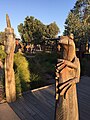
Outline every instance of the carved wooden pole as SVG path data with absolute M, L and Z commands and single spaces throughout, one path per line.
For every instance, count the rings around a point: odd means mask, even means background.
M 5 45 L 5 51 L 7 55 L 5 61 L 5 83 L 6 97 L 7 102 L 12 102 L 16 100 L 16 92 L 15 83 L 15 79 L 13 67 L 14 52 L 15 45 L 14 30 L 15 29 L 11 28 L 10 20 L 8 15 L 6 15 L 7 28 L 5 28 L 5 34 L 6 38 Z
M 80 78 L 80 63 L 78 58 L 76 57 L 75 46 L 73 38 L 74 38 L 72 34 L 69 36 L 62 36 L 59 42 L 59 45 L 63 46 L 63 55 L 62 59 L 58 59 L 58 62 L 56 66 L 56 112 L 55 119 L 58 120 L 79 120 L 78 104 L 77 97 L 76 87 L 76 83 L 78 83 Z

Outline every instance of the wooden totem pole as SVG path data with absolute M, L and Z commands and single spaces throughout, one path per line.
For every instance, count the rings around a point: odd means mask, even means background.
M 61 45 L 63 48 L 63 57 L 62 59 L 58 59 L 58 61 L 56 71 L 56 120 L 79 120 L 78 107 L 77 96 L 76 87 L 76 83 L 78 83 L 80 78 L 80 65 L 79 60 L 76 56 L 74 40 L 73 41 L 73 37 L 72 33 L 70 36 L 61 36 L 61 38 L 59 42 L 59 49 Z
M 15 79 L 13 67 L 14 53 L 15 43 L 14 30 L 15 29 L 11 28 L 11 25 L 10 20 L 8 15 L 6 13 L 6 18 L 7 28 L 5 28 L 5 38 L 6 36 L 5 47 L 6 56 L 5 63 L 5 84 L 6 98 L 7 102 L 12 102 L 16 100 L 16 92 L 15 83 Z

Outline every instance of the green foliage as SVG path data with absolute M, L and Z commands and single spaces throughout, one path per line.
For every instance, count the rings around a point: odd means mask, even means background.
M 31 89 L 37 88 L 43 85 L 45 83 L 41 80 L 41 76 L 38 74 L 34 72 L 36 71 L 32 72 L 31 73 L 31 84 L 30 82 Z
M 40 69 L 41 67 L 41 71 L 43 75 L 45 74 L 49 74 L 53 75 L 55 71 L 55 67 L 57 56 L 54 52 L 52 53 L 47 53 L 44 52 L 40 53 L 36 55 L 36 59 L 39 64 L 40 67 L 41 65 Z M 46 78 L 45 77 L 45 79 L 46 79 Z
M 84 57 L 81 61 L 81 75 L 85 75 L 90 76 L 90 71 L 89 73 L 90 65 L 90 56 L 89 59 L 86 57 Z
M 55 53 L 50 53 L 40 52 L 42 53 L 37 53 L 35 57 L 31 58 L 28 58 L 29 64 L 30 62 L 31 77 L 32 79 L 31 80 L 33 84 L 33 85 L 31 86 L 36 87 L 42 86 L 48 82 L 49 78 L 47 78 L 48 75 L 52 77 L 53 79 L 55 76 L 55 67 L 57 56 Z
M 0 32 L 0 59 L 4 60 L 3 59 L 7 56 L 6 55 L 4 51 L 4 47 L 3 44 L 4 46 L 5 37 L 5 33 L 4 32 Z
M 0 58 L 1 60 L 5 59 L 6 55 L 4 51 L 4 46 L 1 45 L 0 48 Z
M 58 34 L 59 30 L 59 29 L 56 23 L 54 22 L 46 26 L 46 36 L 45 37 L 49 38 L 53 38 Z
M 75 37 L 75 41 L 79 43 L 77 44 L 82 44 L 88 42 L 90 37 L 90 4 L 89 0 L 77 0 L 77 2 L 76 2 L 74 7 L 70 12 L 66 20 L 65 24 L 65 28 L 64 35 L 67 35 L 71 33 L 71 32 L 73 33 Z
M 28 57 L 26 61 L 26 58 L 24 56 L 19 53 L 16 53 L 14 57 L 14 65 L 15 75 L 16 85 L 17 95 L 22 93 L 24 91 L 28 91 L 26 90 L 32 89 L 46 85 L 48 82 L 49 78 L 47 78 L 47 75 L 51 76 L 53 79 L 55 72 L 55 65 L 57 57 L 58 56 L 54 53 L 50 54 L 51 53 L 47 53 L 41 52 L 43 53 L 37 53 L 35 57 Z
M 28 62 L 25 58 L 24 56 L 19 53 L 16 53 L 14 57 L 14 62 L 15 76 L 16 84 L 17 94 L 27 90 L 30 89 L 30 72 L 28 68 Z
M 28 15 L 25 19 L 24 23 L 22 23 L 19 25 L 18 26 L 18 30 L 20 34 L 23 41 L 28 42 L 33 42 L 34 44 L 41 43 L 43 38 L 45 37 L 49 37 L 50 38 L 54 37 L 58 34 L 59 30 L 59 29 L 55 22 L 54 22 L 49 25 L 44 25 L 41 21 L 37 19 L 32 16 L 29 17 Z
M 90 76 L 90 55 L 89 54 L 85 54 L 84 58 L 82 58 L 81 63 L 81 75 L 85 75 Z
M 0 45 L 4 45 L 5 37 L 5 32 L 0 32 Z

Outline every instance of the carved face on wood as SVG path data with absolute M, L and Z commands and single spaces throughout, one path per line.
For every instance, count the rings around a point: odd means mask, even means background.
M 59 44 L 63 46 L 64 50 L 63 58 L 67 60 L 68 60 L 72 61 L 76 54 L 75 53 L 75 45 L 73 39 L 69 38 L 71 37 L 65 36 L 61 36 L 61 38 L 59 42 Z

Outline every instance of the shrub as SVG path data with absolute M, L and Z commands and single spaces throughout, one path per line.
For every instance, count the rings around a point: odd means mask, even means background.
M 5 59 L 6 55 L 4 51 L 4 47 L 2 46 L 0 46 L 0 58 L 1 60 Z
M 55 66 L 57 58 L 57 55 L 54 53 L 48 53 L 43 52 L 39 53 L 35 53 L 37 54 L 33 57 L 27 57 L 27 59 L 29 62 L 30 63 L 29 68 L 31 72 L 31 77 L 32 75 L 31 79 L 32 83 L 31 82 L 32 86 L 31 84 L 32 87 L 37 87 L 42 86 L 48 83 L 49 81 L 47 80 L 51 80 L 50 79 L 50 75 L 52 79 L 53 78 L 55 77 Z M 49 78 L 46 77 L 48 77 L 49 75 Z
M 36 55 L 35 60 L 40 64 L 41 68 L 41 72 L 44 74 L 50 74 L 52 77 L 55 72 L 55 66 L 57 59 L 57 54 L 55 53 L 42 53 L 44 52 L 41 53 Z
M 30 89 L 30 72 L 28 66 L 28 62 L 22 54 L 18 53 L 17 52 L 14 56 L 14 67 L 15 73 L 16 87 L 17 93 L 20 93 L 29 89 Z
M 0 69 L 0 82 L 2 83 L 0 83 L 2 87 L 4 93 L 5 87 L 4 88 L 5 85 L 5 76 L 4 71 L 5 73 L 4 69 L 4 65 L 3 65 L 2 66 Z M 4 64 L 4 62 L 6 55 L 4 51 L 4 46 L 1 45 L 0 48 L 0 61 L 1 63 Z M 4 97 L 4 94 L 3 95 Z
M 42 80 L 40 75 L 38 74 L 31 73 L 31 84 L 30 82 L 31 89 L 37 88 L 43 85 L 44 83 Z
M 86 57 L 84 57 L 81 61 L 81 75 L 85 75 L 90 76 L 90 60 Z

